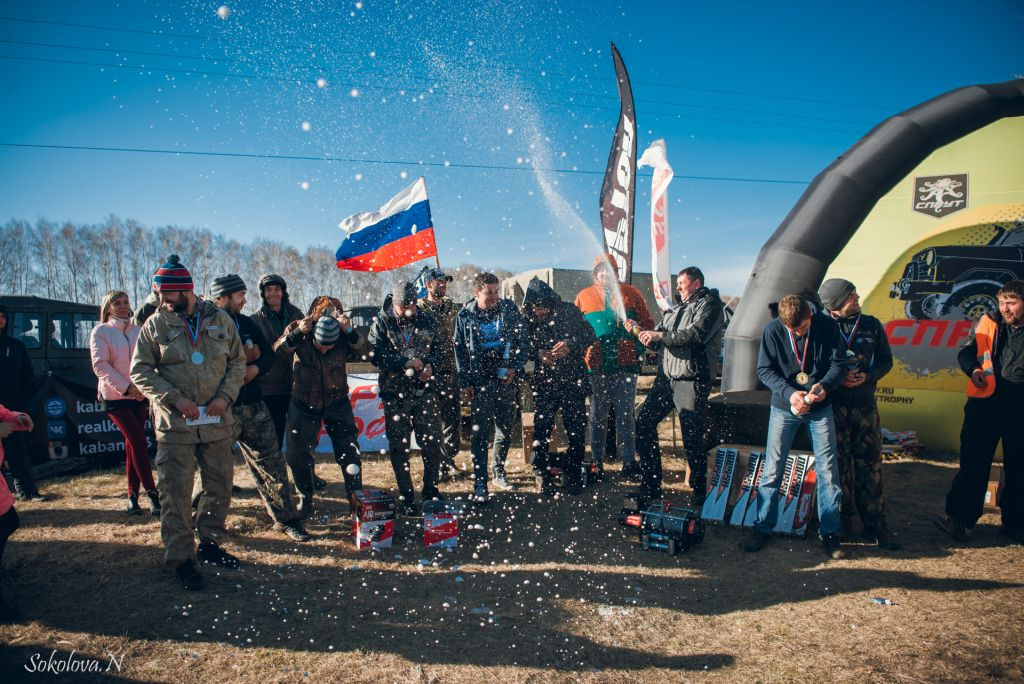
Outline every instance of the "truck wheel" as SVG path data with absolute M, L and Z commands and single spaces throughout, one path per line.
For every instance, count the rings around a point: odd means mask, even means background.
M 940 318 L 943 314 L 940 295 L 930 294 L 918 300 L 909 300 L 906 304 L 906 312 L 908 317 L 917 320 L 927 320 Z
M 998 311 L 998 306 L 995 293 L 998 289 L 993 286 L 975 286 L 966 289 L 960 294 L 956 296 L 953 302 L 953 308 L 958 309 L 965 320 L 977 320 L 987 313 Z

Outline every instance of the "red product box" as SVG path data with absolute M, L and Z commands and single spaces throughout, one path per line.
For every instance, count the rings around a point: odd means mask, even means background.
M 355 491 L 352 496 L 354 506 L 351 533 L 357 549 L 391 547 L 393 542 L 395 518 L 395 500 L 390 494 L 381 490 L 368 488 Z
M 423 503 L 423 522 L 424 546 L 430 548 L 456 548 L 458 544 L 459 520 L 465 512 L 464 506 L 456 502 L 431 501 Z

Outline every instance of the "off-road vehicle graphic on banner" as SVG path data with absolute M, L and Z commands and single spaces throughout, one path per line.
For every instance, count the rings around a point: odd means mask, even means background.
M 1017 279 L 1024 279 L 1024 220 L 1005 226 L 994 226 L 995 235 L 987 245 L 962 245 L 954 244 L 932 247 L 917 252 L 906 266 L 902 277 L 892 285 L 889 297 L 906 301 L 906 317 L 919 320 L 946 318 L 976 320 L 984 313 L 997 311 L 996 293 L 1004 283 Z

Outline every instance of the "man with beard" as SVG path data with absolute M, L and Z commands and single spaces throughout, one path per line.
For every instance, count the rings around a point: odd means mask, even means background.
M 438 329 L 435 341 L 440 353 L 440 365 L 434 368 L 434 394 L 438 407 L 445 448 L 441 455 L 440 474 L 441 481 L 459 478 L 466 473 L 456 465 L 455 458 L 460 448 L 461 426 L 461 407 L 454 348 L 454 335 L 456 318 L 461 307 L 446 296 L 447 284 L 454 279 L 439 268 L 432 268 L 426 275 L 427 296 L 418 301 L 419 309 L 428 313 L 437 321 Z
M 998 501 L 1002 517 L 1000 531 L 1014 543 L 1024 545 L 1024 492 L 1022 488 L 1024 461 L 1024 432 L 1019 425 L 1024 412 L 1024 279 L 1005 283 L 997 293 L 998 314 L 988 313 L 979 318 L 971 338 L 958 354 L 959 366 L 969 378 L 961 433 L 960 466 L 946 498 L 946 516 L 935 519 L 937 526 L 958 541 L 967 541 L 973 528 L 983 511 L 984 498 L 994 453 L 998 442 L 1002 442 L 1005 483 Z
M 847 372 L 831 395 L 836 427 L 837 449 L 842 489 L 840 537 L 849 541 L 852 537 L 852 519 L 855 512 L 859 514 L 862 525 L 861 537 L 887 550 L 897 550 L 902 547 L 888 526 L 885 514 L 881 473 L 882 441 L 879 414 L 875 397 L 877 382 L 892 369 L 893 358 L 884 327 L 878 319 L 862 312 L 858 294 L 852 282 L 837 277 L 823 282 L 818 293 L 825 311 L 829 312 L 838 325 L 841 339 L 840 352 L 846 358 Z
M 456 325 L 455 348 L 459 381 L 463 400 L 470 402 L 473 431 L 471 444 L 475 479 L 473 501 L 480 506 L 488 503 L 488 446 L 493 434 L 494 440 L 492 450 L 494 486 L 505 491 L 512 489 L 506 478 L 505 462 L 510 444 L 510 437 L 518 401 L 518 379 L 522 374 L 529 349 L 529 338 L 524 319 L 513 301 L 498 297 L 499 280 L 493 273 L 478 273 L 473 280 L 474 299 L 467 303 L 459 313 Z
M 413 431 L 421 450 L 424 468 L 421 494 L 424 501 L 440 498 L 437 483 L 439 462 L 444 451 L 433 372 L 440 364 L 440 344 L 436 336 L 438 327 L 434 317 L 417 309 L 416 289 L 410 282 L 404 281 L 397 284 L 393 293 L 387 297 L 370 327 L 369 342 L 373 349 L 372 362 L 379 370 L 378 382 L 385 415 L 390 458 L 399 491 L 398 515 L 414 515 L 418 514 L 409 462 L 409 452 Z
M 630 320 L 628 325 L 644 345 L 661 352 L 658 375 L 637 416 L 637 453 L 640 461 L 641 481 L 640 497 L 660 499 L 662 495 L 662 464 L 657 432 L 659 422 L 673 410 L 678 414 L 686 457 L 690 468 L 691 506 L 700 511 L 706 494 L 707 451 L 704 444 L 708 413 L 708 396 L 716 374 L 723 330 L 724 313 L 718 291 L 705 287 L 703 273 L 699 268 L 691 266 L 679 272 L 677 279 L 678 304 L 666 313 L 656 329 L 643 331 Z
M 172 567 L 186 589 L 201 590 L 203 582 L 195 560 L 231 569 L 238 568 L 239 560 L 218 546 L 226 535 L 224 524 L 230 503 L 234 459 L 230 448 L 237 428 L 230 407 L 237 398 L 245 373 L 245 357 L 236 327 L 230 316 L 211 302 L 200 300 L 194 295 L 192 276 L 173 253 L 154 275 L 153 287 L 160 295 L 160 307 L 143 325 L 131 364 L 131 380 L 151 403 L 157 442 L 156 465 L 161 508 L 161 530 L 167 566 Z M 197 462 L 203 489 L 194 526 L 200 545 L 195 549 L 190 498 Z
M 569 444 L 561 467 L 566 474 L 566 494 L 575 495 L 581 492 L 582 464 L 585 451 L 587 419 L 586 398 L 590 390 L 582 353 L 596 341 L 594 331 L 574 305 L 563 301 L 551 287 L 534 277 L 528 285 L 523 304 L 530 337 L 530 356 L 535 362 L 531 383 L 535 402 L 534 443 L 531 453 L 531 464 L 540 492 L 552 496 L 555 491 L 549 463 L 549 444 L 556 413 L 560 411 Z
M 272 347 L 253 320 L 241 313 L 246 303 L 246 285 L 237 274 L 227 274 L 214 279 L 211 292 L 219 307 L 231 316 L 240 335 L 246 360 L 244 383 L 231 410 L 236 420 L 238 431 L 237 440 L 260 497 L 277 530 L 300 542 L 308 541 L 310 537 L 301 525 L 293 500 L 285 462 L 272 418 L 261 396 L 261 385 L 257 377 L 265 373 L 276 361 Z

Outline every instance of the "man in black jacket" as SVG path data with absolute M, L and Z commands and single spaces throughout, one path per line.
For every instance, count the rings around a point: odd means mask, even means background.
M 985 492 L 996 445 L 1002 441 L 1005 482 L 998 501 L 1002 519 L 1000 532 L 1018 544 L 1024 544 L 1024 492 L 1022 488 L 1022 469 L 1024 465 L 1024 432 L 1020 425 L 1024 410 L 1024 279 L 1005 283 L 997 294 L 999 314 L 986 314 L 979 319 L 969 341 L 959 352 L 958 361 L 963 372 L 970 378 L 961 434 L 960 466 L 946 498 L 946 516 L 935 519 L 936 525 L 959 541 L 968 541 L 970 531 L 982 514 Z
M 385 415 L 390 458 L 400 495 L 398 506 L 398 515 L 414 515 L 418 514 L 409 462 L 409 452 L 413 431 L 420 446 L 424 468 L 421 496 L 423 500 L 441 498 L 437 488 L 438 472 L 443 450 L 443 441 L 433 371 L 441 365 L 441 344 L 437 337 L 438 324 L 432 316 L 418 309 L 416 288 L 409 281 L 398 282 L 393 293 L 387 297 L 371 325 L 368 337 L 372 350 L 372 362 L 379 370 L 378 382 Z
M 549 471 L 549 442 L 557 411 L 561 411 L 569 446 L 561 465 L 566 475 L 566 493 L 573 495 L 580 494 L 582 481 L 582 463 L 585 451 L 587 421 L 586 400 L 590 387 L 583 358 L 584 351 L 596 341 L 593 329 L 575 305 L 564 301 L 543 281 L 533 278 L 528 285 L 523 304 L 530 337 L 530 357 L 535 363 L 531 381 L 535 403 L 534 443 L 531 453 L 531 465 L 541 491 L 548 495 L 554 494 L 554 483 Z
M 723 330 L 724 312 L 718 291 L 705 287 L 703 273 L 699 268 L 691 266 L 679 272 L 677 279 L 678 304 L 664 314 L 661 322 L 652 331 L 641 331 L 632 321 L 630 328 L 648 348 L 661 351 L 659 371 L 651 390 L 640 409 L 636 421 L 637 447 L 641 479 L 640 497 L 661 499 L 662 464 L 657 432 L 659 423 L 672 410 L 678 413 L 686 456 L 690 468 L 691 506 L 699 510 L 706 495 L 707 451 L 704 444 L 708 411 L 707 400 L 716 374 Z
M 237 327 L 246 359 L 244 383 L 231 410 L 236 420 L 238 432 L 237 440 L 260 497 L 277 530 L 283 532 L 296 541 L 308 541 L 310 537 L 303 528 L 293 501 L 292 487 L 289 483 L 286 464 L 271 415 L 262 399 L 262 388 L 258 376 L 265 374 L 276 361 L 271 345 L 253 319 L 240 313 L 246 304 L 246 285 L 237 274 L 227 274 L 214 279 L 210 292 L 218 306 L 229 314 Z
M 24 343 L 10 335 L 12 324 L 5 309 L 0 307 L 0 389 L 0 404 L 14 411 L 27 412 L 32 389 L 34 375 L 31 361 Z M 16 498 L 20 501 L 44 501 L 47 499 L 39 493 L 31 473 L 28 432 L 16 431 L 2 441 L 5 455 L 14 482 Z
M 881 473 L 882 441 L 879 414 L 874 394 L 877 382 L 892 369 L 893 358 L 884 327 L 878 319 L 862 312 L 854 283 L 835 277 L 822 283 L 818 293 L 824 308 L 838 324 L 841 342 L 840 353 L 846 356 L 847 372 L 831 396 L 835 419 L 839 466 L 842 480 L 841 539 L 852 538 L 852 516 L 859 512 L 864 540 L 877 543 L 882 549 L 897 550 L 902 547 L 888 526 L 885 516 Z
M 753 528 L 743 547 L 748 552 L 758 552 L 770 537 L 779 513 L 778 496 L 790 447 L 799 429 L 806 426 L 810 436 L 815 458 L 817 503 L 820 535 L 825 552 L 833 559 L 844 558 L 839 539 L 841 489 L 838 465 L 834 418 L 830 395 L 845 374 L 846 368 L 838 350 L 840 342 L 838 326 L 826 313 L 813 313 L 807 298 L 793 294 L 781 299 L 778 306 L 779 316 L 766 325 L 763 332 L 757 367 L 758 378 L 772 393 L 765 459 L 757 495 L 757 512 Z

